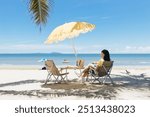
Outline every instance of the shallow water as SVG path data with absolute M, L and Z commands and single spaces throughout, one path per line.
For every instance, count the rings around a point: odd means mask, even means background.
M 3 66 L 25 65 L 28 66 L 42 66 L 43 64 L 43 62 L 38 62 L 42 59 L 50 59 L 54 60 L 54 61 L 57 65 L 75 65 L 75 61 L 76 59 L 74 54 L 0 54 L 0 65 Z M 150 54 L 111 54 L 111 59 L 116 62 L 114 62 L 115 66 L 150 66 Z M 84 59 L 86 65 L 94 61 L 95 61 L 99 60 L 100 56 L 99 54 L 78 54 L 78 59 Z M 63 60 L 67 60 L 70 62 L 66 64 L 63 63 Z

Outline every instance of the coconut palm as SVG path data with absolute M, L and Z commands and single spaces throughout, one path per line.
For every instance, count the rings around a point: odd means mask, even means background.
M 42 25 L 47 23 L 47 19 L 49 14 L 50 9 L 51 11 L 52 0 L 30 0 L 29 5 L 29 10 L 32 15 L 34 21 L 39 27 L 40 25 L 40 29 L 41 31 L 41 27 Z

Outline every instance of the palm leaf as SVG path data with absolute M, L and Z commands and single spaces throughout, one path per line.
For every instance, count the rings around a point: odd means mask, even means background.
M 48 13 L 50 8 L 52 8 L 48 6 L 50 5 L 51 7 L 51 4 L 49 4 L 49 0 L 30 0 L 29 9 L 31 14 L 32 14 L 34 22 L 38 25 L 40 26 L 40 31 L 41 29 L 42 24 L 46 24 L 47 23 L 47 19 L 49 14 Z

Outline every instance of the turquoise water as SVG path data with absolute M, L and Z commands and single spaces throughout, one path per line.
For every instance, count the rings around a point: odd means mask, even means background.
M 54 60 L 57 65 L 63 65 L 62 61 L 65 59 L 70 61 L 69 65 L 74 65 L 75 63 L 75 58 L 74 54 L 0 54 L 0 65 L 43 65 L 43 63 L 38 61 L 44 58 L 45 59 L 50 59 Z M 114 64 L 117 66 L 122 66 L 120 65 L 128 66 L 132 65 L 143 66 L 150 66 L 150 54 L 111 54 L 111 59 L 115 61 Z M 99 60 L 100 56 L 99 54 L 78 54 L 78 58 L 84 59 L 86 61 L 85 63 L 86 65 L 94 61 L 95 61 Z

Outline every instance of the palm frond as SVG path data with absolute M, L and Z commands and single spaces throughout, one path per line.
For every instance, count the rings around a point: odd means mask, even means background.
M 40 31 L 41 29 L 41 27 L 42 25 L 47 23 L 47 19 L 49 14 L 49 10 L 51 7 L 50 3 L 49 5 L 49 0 L 30 0 L 29 9 L 29 10 L 33 17 L 34 22 L 38 25 L 40 26 Z

